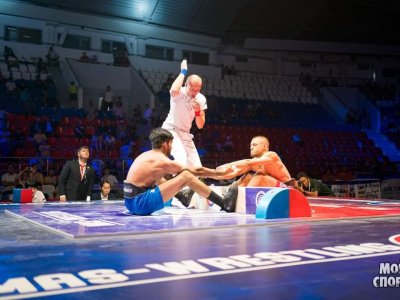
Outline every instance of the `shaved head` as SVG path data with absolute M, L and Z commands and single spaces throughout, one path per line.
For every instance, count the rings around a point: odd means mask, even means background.
M 268 139 L 264 136 L 256 136 L 251 140 L 250 147 L 250 151 L 251 157 L 261 157 L 265 152 L 269 151 L 269 143 Z
M 255 136 L 253 139 L 253 140 L 256 139 L 258 143 L 265 145 L 268 150 L 269 148 L 269 140 L 264 136 Z
M 187 94 L 191 97 L 195 97 L 200 91 L 202 86 L 202 80 L 200 76 L 194 74 L 192 75 L 191 75 L 187 78 L 186 85 Z
M 194 75 L 191 75 L 187 78 L 187 82 L 192 85 L 195 86 L 200 86 L 201 88 L 202 84 L 202 80 L 200 76 L 193 74 Z

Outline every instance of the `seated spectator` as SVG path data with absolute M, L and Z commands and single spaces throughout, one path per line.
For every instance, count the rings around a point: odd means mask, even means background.
M 44 132 L 46 129 L 46 125 L 45 121 L 42 121 L 40 117 L 36 117 L 34 123 L 33 121 L 30 127 L 30 135 L 32 135 L 32 136 L 40 130 L 42 132 Z
M 55 175 L 55 171 L 53 168 L 49 168 L 47 173 L 44 177 L 43 181 L 42 190 L 46 197 L 46 199 L 56 199 L 58 194 L 57 190 L 58 182 L 58 177 L 59 176 Z
M 29 188 L 33 183 L 34 185 L 35 181 L 32 175 L 31 169 L 32 168 L 28 167 L 24 169 L 19 173 L 17 174 L 15 182 L 15 187 L 18 188 Z
M 51 155 L 50 151 L 51 147 L 47 142 L 48 141 L 43 141 L 42 143 L 38 145 L 38 150 L 40 157 L 51 159 Z
M 81 56 L 79 60 L 79 61 L 84 62 L 89 62 L 90 60 L 90 58 L 85 51 L 84 51 Z
M 49 119 L 45 121 L 47 122 L 46 123 L 44 131 L 46 135 L 52 135 L 54 132 L 53 126 L 51 120 Z
M 119 122 L 117 126 L 117 133 L 116 138 L 121 141 L 123 141 L 128 137 L 127 128 L 126 124 L 122 122 Z
M 110 129 L 104 136 L 104 145 L 106 149 L 110 151 L 115 149 L 116 140 L 114 136 L 112 135 Z
M 32 181 L 31 183 L 30 178 L 31 171 L 29 167 L 24 169 L 17 175 L 17 176 L 15 179 L 15 188 L 20 189 L 26 189 L 30 187 L 34 182 Z
M 127 139 L 120 148 L 120 159 L 124 160 L 126 166 L 130 166 L 133 162 L 134 153 L 135 141 Z
M 75 133 L 77 138 L 81 138 L 85 137 L 85 129 L 86 127 L 84 125 L 82 120 L 80 119 L 75 129 Z
M 39 191 L 39 186 L 36 184 L 32 184 L 31 187 L 33 194 L 32 202 L 35 203 L 42 203 L 46 202 L 46 199 L 44 194 L 40 189 Z
M 37 164 L 33 164 L 31 167 L 31 171 L 36 184 L 43 185 L 44 179 L 44 177 L 42 173 L 38 170 L 38 166 Z
M 52 168 L 50 168 L 46 176 L 44 176 L 43 184 L 46 185 L 52 185 L 57 186 L 58 182 L 58 177 L 59 176 L 55 175 L 55 170 Z
M 42 144 L 42 143 L 47 141 L 47 137 L 46 136 L 42 131 L 41 129 L 37 129 L 33 137 L 33 141 L 34 141 L 37 147 Z
M 134 140 L 126 139 L 122 146 L 120 148 L 120 158 L 123 159 L 128 159 L 132 158 L 132 155 L 133 147 L 135 144 Z
M 117 198 L 117 197 L 111 190 L 111 183 L 106 180 L 102 180 L 100 186 L 100 192 L 98 193 L 93 193 L 92 198 L 94 200 L 116 200 Z
M 104 161 L 103 160 L 97 152 L 95 152 L 94 158 L 92 160 L 92 166 L 95 171 L 96 176 L 99 178 L 102 176 L 101 172 L 105 165 Z
M 148 103 L 147 105 L 146 103 L 145 108 L 143 112 L 143 120 L 148 121 L 146 122 L 151 122 L 151 121 L 153 114 L 153 110 Z
M 102 151 L 104 146 L 103 136 L 98 130 L 95 135 L 92 136 L 90 143 L 90 148 L 96 150 L 96 152 Z
M 304 172 L 301 172 L 297 174 L 297 179 L 299 180 L 299 184 L 296 188 L 306 196 L 311 196 L 315 197 L 320 196 L 335 196 L 335 195 L 331 189 L 327 184 L 323 183 L 319 180 L 311 178 Z

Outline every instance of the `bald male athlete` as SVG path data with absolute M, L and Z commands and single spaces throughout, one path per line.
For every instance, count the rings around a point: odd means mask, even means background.
M 190 132 L 192 125 L 194 119 L 196 124 L 199 129 L 203 128 L 205 121 L 205 111 L 207 107 L 206 97 L 200 93 L 202 85 L 202 79 L 197 75 L 189 75 L 183 87 L 184 79 L 188 72 L 187 61 L 184 59 L 181 63 L 181 71 L 173 83 L 170 90 L 170 109 L 167 117 L 162 126 L 162 128 L 166 129 L 171 132 L 174 137 L 171 153 L 175 160 L 188 167 L 199 167 L 202 165 L 197 150 L 193 141 L 193 136 Z
M 124 195 L 125 205 L 132 214 L 141 215 L 149 215 L 154 212 L 163 208 L 165 202 L 180 193 L 179 199 L 185 206 L 189 206 L 190 197 L 179 191 L 187 186 L 197 193 L 201 196 L 213 202 L 225 210 L 225 207 L 232 207 L 231 201 L 235 201 L 235 199 L 222 198 L 201 181 L 196 176 L 213 178 L 221 176 L 230 171 L 229 167 L 223 171 L 219 171 L 203 167 L 195 168 L 186 168 L 181 164 L 169 158 L 173 141 L 173 135 L 167 130 L 160 128 L 156 128 L 151 132 L 149 137 L 152 145 L 152 149 L 141 154 L 135 159 L 128 172 L 126 180 L 124 182 Z M 178 174 L 170 180 L 165 180 L 163 177 L 169 174 Z
M 295 179 L 291 178 L 290 174 L 286 167 L 276 152 L 269 150 L 269 140 L 264 136 L 256 136 L 251 140 L 250 147 L 250 153 L 251 159 L 246 159 L 237 161 L 217 167 L 217 171 L 225 172 L 226 175 L 218 176 L 218 179 L 230 179 L 238 176 L 242 176 L 230 186 L 225 196 L 225 197 L 236 199 L 238 191 L 238 186 L 247 187 L 287 187 L 295 182 Z M 235 207 L 232 205 L 229 210 L 233 211 Z
M 250 147 L 250 153 L 251 159 L 244 159 L 220 166 L 216 169 L 223 171 L 229 168 L 233 169 L 221 178 L 224 179 L 228 179 L 245 174 L 245 176 L 241 177 L 238 184 L 240 186 L 249 186 L 258 187 L 262 186 L 271 187 L 286 187 L 286 183 L 290 183 L 295 179 L 292 179 L 289 172 L 277 153 L 269 150 L 269 140 L 264 136 L 256 136 L 251 140 Z

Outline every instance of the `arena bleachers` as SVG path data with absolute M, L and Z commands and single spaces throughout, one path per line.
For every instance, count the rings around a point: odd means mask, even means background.
M 305 170 L 319 178 L 327 168 L 338 168 L 345 165 L 354 170 L 369 171 L 365 164 L 369 159 L 382 160 L 383 154 L 359 129 L 337 121 L 318 98 L 318 94 L 312 89 L 298 76 L 277 75 L 239 70 L 236 74 L 221 74 L 221 70 L 213 66 L 203 66 L 201 70 L 204 74 L 202 91 L 207 97 L 208 107 L 205 128 L 195 134 L 195 143 L 205 150 L 202 159 L 205 165 L 215 166 L 223 162 L 249 157 L 249 143 L 253 135 L 266 135 L 270 140 L 272 150 L 278 152 L 293 175 Z M 51 157 L 60 161 L 73 158 L 75 149 L 82 144 L 90 144 L 93 136 L 100 130 L 107 128 L 115 128 L 119 122 L 128 122 L 105 117 L 92 120 L 86 119 L 86 111 L 73 108 L 56 108 L 47 107 L 41 103 L 32 108 L 24 106 L 16 95 L 7 94 L 4 83 L 0 87 L 0 102 L 7 113 L 7 129 L 12 135 L 18 128 L 26 137 L 24 146 L 13 149 L 12 157 L 30 158 L 37 155 L 37 149 L 32 145 L 30 127 L 37 116 L 43 121 L 51 119 L 54 125 L 54 131 L 47 140 Z M 33 63 L 21 63 L 10 68 L 4 61 L 0 67 L 4 79 L 12 77 L 18 88 L 25 84 L 33 99 L 41 99 L 43 91 L 43 84 L 47 84 L 47 73 L 38 73 Z M 177 74 L 171 70 L 172 63 L 166 62 L 163 68 L 145 68 L 138 63 L 137 70 L 141 77 L 155 93 L 163 89 L 166 81 Z M 91 155 L 98 158 L 119 160 L 121 141 L 117 141 L 115 149 L 100 150 L 92 149 Z M 357 86 L 365 82 L 361 80 L 349 78 L 332 81 L 335 86 Z M 158 101 L 168 108 L 170 95 L 165 90 L 158 94 Z M 84 127 L 84 137 L 76 137 L 75 128 L 80 122 Z M 232 138 L 233 146 L 230 150 L 223 147 L 227 138 Z M 295 134 L 301 137 L 302 143 L 295 143 L 292 138 Z M 151 125 L 160 127 L 161 123 L 155 123 Z

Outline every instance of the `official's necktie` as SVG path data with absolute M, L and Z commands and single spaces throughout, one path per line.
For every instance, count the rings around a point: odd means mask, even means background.
M 85 165 L 80 165 L 81 180 L 83 180 L 85 172 Z

